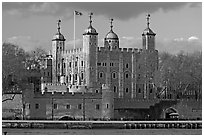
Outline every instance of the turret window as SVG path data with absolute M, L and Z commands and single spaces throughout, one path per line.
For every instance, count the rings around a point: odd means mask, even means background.
M 116 74 L 118 73 L 114 72 L 112 74 L 112 78 L 115 79 L 117 78 L 117 75 Z
M 82 104 L 79 104 L 78 107 L 78 109 L 82 109 Z
M 116 94 L 117 91 L 117 87 L 115 85 L 114 87 L 114 91 Z
M 141 93 L 141 89 L 139 87 L 138 92 L 139 93 Z
M 99 74 L 99 78 L 102 78 L 103 76 L 103 72 L 100 72 Z
M 35 104 L 35 109 L 39 109 L 39 104 Z
M 66 109 L 71 109 L 71 105 L 69 104 L 67 104 L 66 107 Z
M 69 67 L 73 66 L 72 65 L 71 66 L 72 62 L 69 62 Z
M 81 73 L 81 77 L 82 81 L 84 77 L 84 75 L 85 74 Z
M 126 87 L 126 93 L 130 92 L 129 91 L 128 87 L 127 89 Z
M 56 104 L 54 104 L 53 108 L 56 109 L 58 108 L 58 105 Z
M 77 61 L 75 61 L 75 67 L 77 67 Z
M 98 110 L 100 109 L 100 105 L 98 104 L 97 103 L 95 107 L 97 111 Z
M 127 72 L 125 75 L 126 78 L 129 78 L 129 74 Z
M 129 68 L 129 64 L 127 62 L 126 67 L 127 68 Z
M 83 66 L 83 61 L 81 61 L 81 66 Z

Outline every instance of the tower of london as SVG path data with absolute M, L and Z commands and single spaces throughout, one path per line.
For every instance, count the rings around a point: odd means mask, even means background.
M 58 119 L 64 116 L 67 116 L 82 119 L 106 119 L 135 118 L 140 119 L 147 117 L 151 106 L 159 102 L 156 98 L 156 90 L 154 87 L 155 73 L 158 68 L 158 52 L 155 48 L 155 38 L 156 34 L 150 29 L 150 16 L 148 13 L 146 20 L 146 27 L 142 33 L 142 48 L 121 48 L 119 36 L 114 32 L 113 23 L 113 19 L 110 20 L 110 30 L 104 37 L 104 41 L 103 46 L 98 44 L 98 34 L 99 34 L 92 24 L 92 14 L 90 14 L 88 27 L 83 34 L 83 43 L 82 48 L 75 48 L 67 51 L 65 45 L 66 40 L 61 31 L 61 19 L 57 23 L 57 32 L 52 39 L 52 51 L 44 60 L 42 67 L 41 88 L 40 92 L 33 92 L 25 102 L 26 107 L 25 110 L 27 118 L 32 119 Z
M 99 47 L 98 42 L 98 33 L 92 24 L 92 17 L 90 14 L 90 19 L 88 28 L 85 31 L 83 35 L 83 44 L 82 48 L 73 49 L 69 50 L 65 50 L 65 44 L 66 40 L 61 32 L 60 23 L 62 21 L 58 21 L 58 25 L 57 32 L 54 36 L 52 40 L 52 54 L 47 56 L 45 60 L 45 66 L 43 74 L 42 83 L 42 92 L 50 91 L 48 90 L 53 88 L 51 86 L 45 86 L 52 84 L 53 86 L 60 85 L 64 87 L 65 91 L 67 90 L 68 92 L 72 91 L 73 87 L 77 88 L 85 87 L 89 89 L 88 92 L 99 92 L 103 84 L 107 84 L 114 93 L 114 98 L 123 98 L 150 99 L 154 99 L 155 95 L 155 92 L 153 87 L 155 71 L 157 70 L 158 66 L 158 52 L 155 48 L 155 38 L 156 34 L 150 29 L 150 25 L 149 21 L 150 15 L 147 16 L 147 24 L 142 34 L 142 49 L 134 48 L 120 48 L 120 39 L 113 29 L 113 19 L 111 19 L 110 26 L 110 30 L 104 38 L 104 45 Z

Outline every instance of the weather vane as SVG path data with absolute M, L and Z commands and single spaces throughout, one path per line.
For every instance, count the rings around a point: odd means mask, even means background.
M 59 34 L 60 32 L 60 26 L 61 20 L 59 19 L 57 23 L 58 29 Z
M 149 28 L 149 24 L 151 24 L 149 22 L 150 18 L 150 14 L 147 14 L 147 18 L 146 16 L 147 22 L 147 28 Z
M 110 19 L 111 27 L 110 25 L 112 31 L 113 25 L 113 18 Z
M 91 11 L 89 14 L 90 22 L 89 20 L 90 24 L 91 26 L 92 21 L 92 17 L 93 13 Z

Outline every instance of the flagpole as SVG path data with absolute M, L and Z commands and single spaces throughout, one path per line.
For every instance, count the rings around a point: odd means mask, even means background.
M 74 12 L 74 50 L 75 48 L 75 10 Z

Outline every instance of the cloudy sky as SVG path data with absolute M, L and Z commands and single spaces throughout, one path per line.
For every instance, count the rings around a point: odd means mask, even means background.
M 66 48 L 68 49 L 73 48 L 73 28 L 74 24 L 73 11 L 76 10 L 82 12 L 84 15 L 76 17 L 76 41 L 77 47 L 82 47 L 82 36 L 89 23 L 88 12 L 94 12 L 93 21 L 93 26 L 99 34 L 99 46 L 103 46 L 103 39 L 110 29 L 109 19 L 114 18 L 113 29 L 120 39 L 120 47 L 133 47 L 142 48 L 141 34 L 146 27 L 146 14 L 151 13 L 150 25 L 151 29 L 156 33 L 156 48 L 160 51 L 166 51 L 174 54 L 182 51 L 186 52 L 201 51 L 202 49 L 202 7 L 202 3 L 184 3 L 172 2 L 168 3 L 148 2 L 143 3 L 141 2 L 105 2 L 101 3 L 97 2 L 94 3 L 90 2 L 80 2 L 74 3 L 66 2 L 52 3 L 54 2 L 46 3 L 40 3 L 32 2 L 25 3 L 15 2 L 3 2 L 2 7 L 2 38 L 3 42 L 11 42 L 17 44 L 27 50 L 31 50 L 37 47 L 41 47 L 47 50 L 51 50 L 51 41 L 53 36 L 57 31 L 57 20 L 60 19 L 62 20 L 61 26 L 62 30 L 61 31 L 66 39 Z

